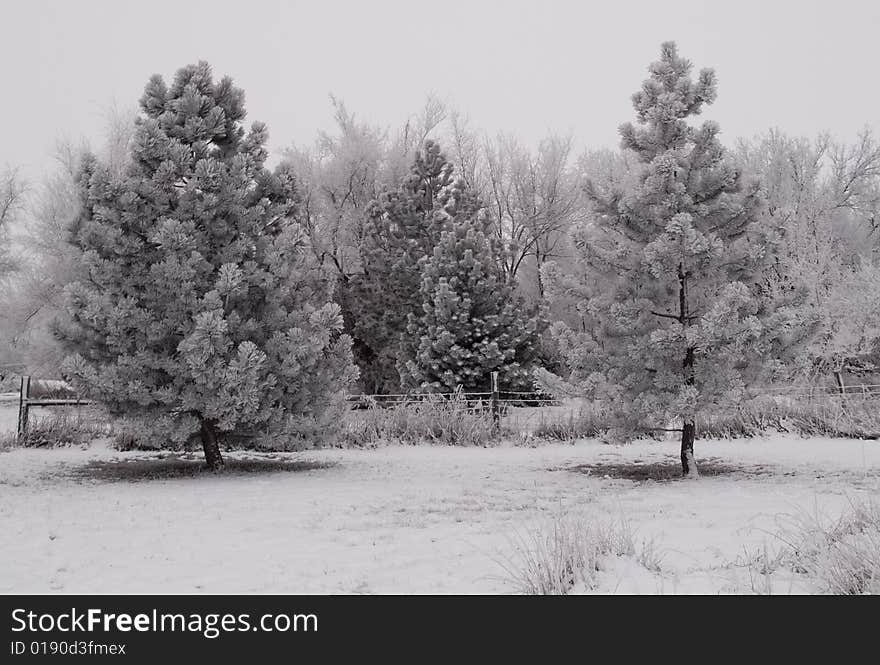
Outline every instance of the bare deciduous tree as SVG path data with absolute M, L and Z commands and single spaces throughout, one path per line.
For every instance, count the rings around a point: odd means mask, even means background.
M 397 183 L 408 171 L 417 150 L 421 149 L 427 139 L 433 136 L 436 132 L 448 118 L 448 110 L 445 103 L 432 94 L 427 97 L 421 111 L 407 119 L 403 126 L 395 133 L 390 145 L 387 162 L 388 170 L 388 183 Z
M 567 230 L 582 211 L 581 189 L 578 176 L 570 167 L 572 140 L 570 136 L 551 136 L 543 140 L 535 152 L 527 150 L 514 137 L 501 135 L 493 141 L 486 139 L 484 143 L 485 158 L 487 210 L 494 220 L 497 234 L 508 249 L 504 267 L 508 280 L 514 281 L 527 259 L 532 260 L 535 273 L 535 286 L 539 297 L 543 297 L 544 287 L 541 276 L 541 268 L 544 263 L 561 255 L 567 238 Z
M 297 175 L 300 195 L 300 220 L 309 233 L 313 250 L 320 264 L 331 270 L 344 282 L 361 269 L 359 249 L 361 244 L 365 206 L 377 196 L 385 180 L 385 164 L 387 149 L 387 133 L 380 129 L 359 122 L 340 100 L 331 97 L 335 112 L 336 133 L 321 132 L 314 146 L 306 149 L 291 147 L 285 155 L 292 164 Z
M 780 282 L 787 288 L 797 285 L 807 289 L 812 305 L 821 306 L 831 286 L 855 264 L 854 255 L 865 250 L 868 237 L 877 227 L 880 202 L 880 148 L 867 129 L 862 132 L 854 145 L 846 145 L 835 141 L 826 134 L 812 140 L 788 137 L 777 129 L 756 140 L 740 142 L 737 153 L 745 169 L 760 175 L 764 184 L 766 204 L 765 215 L 767 223 L 779 229 L 782 236 L 782 251 L 777 273 Z
M 55 167 L 33 191 L 26 207 L 19 208 L 19 212 L 28 212 L 21 226 L 22 256 L 16 271 L 9 276 L 9 284 L 0 301 L 5 317 L 0 336 L 19 362 L 26 362 L 32 371 L 56 372 L 60 363 L 61 353 L 50 331 L 50 325 L 60 310 L 62 289 L 75 279 L 81 266 L 79 254 L 70 243 L 70 225 L 79 212 L 77 176 L 82 155 L 90 149 L 86 141 L 76 143 L 68 139 L 58 139 L 54 153 Z M 104 139 L 98 151 L 103 163 L 116 175 L 121 175 L 128 164 L 130 146 L 134 133 L 135 110 L 112 106 L 107 110 Z
M 331 96 L 336 127 L 334 133 L 320 132 L 313 146 L 305 148 L 294 146 L 286 151 L 285 158 L 291 162 L 297 175 L 300 195 L 300 221 L 309 233 L 313 250 L 320 264 L 333 273 L 343 284 L 362 270 L 360 251 L 363 241 L 363 227 L 366 205 L 377 198 L 385 187 L 394 186 L 408 169 L 416 150 L 440 127 L 447 117 L 445 105 L 433 96 L 429 96 L 420 112 L 411 117 L 391 138 L 388 130 L 359 121 L 341 100 Z
M 782 296 L 801 293 L 804 299 L 798 317 L 805 329 L 812 329 L 800 369 L 810 374 L 831 372 L 840 384 L 842 371 L 858 369 L 862 363 L 858 357 L 867 347 L 852 336 L 853 324 L 842 320 L 848 307 L 863 310 L 864 293 L 858 287 L 859 282 L 871 275 L 868 266 L 877 247 L 878 211 L 880 204 L 880 146 L 867 129 L 861 132 L 854 144 L 846 145 L 824 134 L 813 140 L 789 137 L 779 130 L 774 130 L 754 140 L 739 142 L 737 157 L 744 168 L 761 176 L 764 192 L 764 223 L 777 230 L 780 237 L 780 250 L 768 287 Z M 868 339 L 861 332 L 854 337 Z
M 27 186 L 17 168 L 6 167 L 0 175 L 0 278 L 11 272 L 16 264 L 10 244 L 10 228 L 20 214 L 24 207 L 24 202 Z

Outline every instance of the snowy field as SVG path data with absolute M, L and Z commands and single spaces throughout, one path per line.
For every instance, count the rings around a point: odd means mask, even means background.
M 117 452 L 98 443 L 86 449 L 18 449 L 0 454 L 0 592 L 6 593 L 221 593 L 507 593 L 514 589 L 501 564 L 513 554 L 512 543 L 563 513 L 593 519 L 626 519 L 640 541 L 649 541 L 660 562 L 660 570 L 649 570 L 626 558 L 609 558 L 602 566 L 596 591 L 603 593 L 749 593 L 755 590 L 754 572 L 746 563 L 760 553 L 778 551 L 782 544 L 775 535 L 788 516 L 808 514 L 839 515 L 853 499 L 875 496 L 880 486 L 880 442 L 777 437 L 744 441 L 698 442 L 697 452 L 707 474 L 697 481 L 667 480 L 650 465 L 661 462 L 671 475 L 676 471 L 675 442 L 639 443 L 621 447 L 594 442 L 498 448 L 386 447 L 370 450 L 325 450 L 294 454 L 228 455 L 229 469 L 221 477 L 202 472 L 199 457 Z M 809 581 L 794 575 L 771 578 L 772 593 L 810 592 Z

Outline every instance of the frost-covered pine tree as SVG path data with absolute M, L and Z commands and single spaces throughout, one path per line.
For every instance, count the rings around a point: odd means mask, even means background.
M 484 223 L 474 217 L 451 217 L 431 255 L 420 261 L 422 284 L 420 290 L 423 312 L 409 314 L 407 337 L 416 346 L 400 370 L 408 384 L 428 392 L 449 392 L 460 386 L 465 390 L 489 391 L 491 371 L 499 371 L 499 383 L 509 390 L 532 390 L 532 366 L 536 356 L 543 322 L 536 316 L 530 316 L 522 299 L 506 280 L 502 267 L 497 260 L 498 252 L 486 236 Z
M 379 199 L 370 203 L 365 223 L 362 248 L 363 272 L 353 280 L 351 302 L 354 319 L 355 350 L 363 381 L 368 391 L 393 392 L 400 389 L 401 379 L 398 369 L 411 355 L 411 345 L 406 343 L 405 334 L 409 314 L 420 313 L 422 308 L 420 260 L 431 255 L 444 230 L 455 216 L 473 216 L 480 205 L 476 195 L 454 179 L 454 168 L 436 142 L 428 140 L 416 156 L 410 171 L 397 188 L 383 192 Z
M 632 99 L 639 123 L 620 127 L 623 148 L 636 154 L 640 165 L 626 186 L 587 186 L 593 214 L 576 241 L 588 276 L 583 315 L 590 325 L 580 333 L 557 325 L 556 332 L 575 377 L 617 406 L 623 429 L 681 427 L 681 464 L 685 476 L 698 474 L 692 451 L 700 415 L 732 407 L 740 400 L 745 381 L 773 349 L 772 328 L 766 321 L 773 306 L 761 295 L 759 273 L 771 249 L 771 239 L 756 222 L 760 199 L 758 182 L 748 182 L 725 156 L 714 121 L 694 128 L 687 121 L 716 99 L 716 76 L 706 68 L 692 81 L 690 62 L 680 57 L 674 43 L 663 43 L 660 60 L 649 66 L 650 76 Z
M 261 122 L 244 129 L 244 93 L 227 77 L 215 83 L 207 62 L 180 69 L 169 87 L 158 74 L 146 85 L 128 167 L 120 176 L 92 156 L 85 161 L 79 181 L 82 210 L 72 229 L 72 243 L 81 250 L 87 278 L 66 288 L 66 316 L 57 322 L 56 333 L 71 354 L 65 363 L 66 374 L 86 395 L 102 402 L 113 412 L 139 424 L 142 433 L 159 445 L 178 446 L 200 436 L 208 466 L 214 470 L 223 465 L 219 444 L 227 433 L 255 432 L 274 441 L 303 435 L 332 423 L 341 392 L 356 375 L 338 307 L 330 301 L 331 286 L 314 264 L 305 234 L 295 222 L 296 192 L 292 173 L 284 166 L 271 172 L 265 168 L 267 130 Z

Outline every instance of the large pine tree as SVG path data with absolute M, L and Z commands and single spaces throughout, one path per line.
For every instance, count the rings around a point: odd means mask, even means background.
M 401 389 L 400 367 L 412 354 L 412 345 L 408 343 L 405 333 L 409 316 L 422 311 L 420 260 L 431 255 L 443 232 L 456 217 L 473 217 L 480 204 L 475 194 L 454 178 L 454 168 L 436 142 L 428 140 L 416 156 L 410 171 L 397 188 L 386 191 L 368 207 L 362 250 L 363 273 L 352 280 L 351 297 L 356 356 L 364 386 L 368 392 L 395 392 Z
M 296 194 L 292 173 L 283 166 L 270 173 L 265 167 L 267 131 L 259 121 L 244 131 L 244 93 L 227 78 L 215 83 L 207 62 L 179 69 L 170 88 L 158 74 L 146 85 L 128 169 L 120 176 L 93 157 L 86 160 L 80 179 L 82 211 L 72 230 L 72 242 L 81 250 L 87 279 L 70 284 L 66 290 L 68 316 L 57 323 L 57 334 L 71 354 L 64 366 L 69 377 L 87 395 L 107 405 L 111 411 L 139 422 L 149 436 L 165 445 L 180 445 L 199 435 L 210 468 L 223 466 L 220 443 L 226 433 L 248 431 L 274 438 L 300 435 L 307 429 L 324 427 L 345 385 L 355 377 L 348 337 L 340 334 L 342 323 L 339 308 L 329 300 L 331 285 L 314 264 L 305 234 L 295 222 Z
M 499 382 L 508 390 L 531 390 L 533 385 L 531 367 L 536 358 L 543 322 L 536 316 L 529 316 L 524 301 L 506 280 L 502 267 L 497 260 L 498 252 L 484 232 L 484 223 L 473 217 L 461 217 L 450 220 L 431 256 L 420 261 L 422 284 L 420 290 L 422 313 L 410 313 L 406 336 L 414 347 L 400 370 L 409 385 L 422 391 L 449 392 L 460 386 L 468 391 L 489 391 L 491 372 L 499 371 Z
M 620 127 L 623 148 L 636 154 L 641 166 L 626 187 L 587 185 L 593 214 L 577 241 L 591 286 L 583 310 L 593 329 L 578 333 L 558 327 L 559 338 L 576 376 L 617 405 L 625 426 L 664 429 L 673 421 L 681 428 L 681 462 L 684 475 L 698 473 L 692 451 L 700 415 L 728 408 L 739 400 L 749 372 L 762 364 L 772 344 L 767 323 L 771 302 L 761 294 L 759 274 L 771 249 L 771 240 L 756 221 L 760 198 L 759 183 L 747 180 L 728 159 L 718 138 L 719 126 L 711 121 L 694 128 L 687 121 L 716 99 L 716 79 L 713 70 L 705 69 L 692 81 L 690 62 L 680 57 L 674 43 L 663 43 L 660 60 L 649 66 L 650 76 L 632 99 L 639 123 Z

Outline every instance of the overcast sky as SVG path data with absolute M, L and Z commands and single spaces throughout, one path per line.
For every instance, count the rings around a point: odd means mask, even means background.
M 880 3 L 869 0 L 738 0 L 734 2 L 601 0 L 406 1 L 181 0 L 1 0 L 0 5 L 0 68 L 3 88 L 0 130 L 0 164 L 21 165 L 32 178 L 50 165 L 50 154 L 58 136 L 99 141 L 109 105 L 133 106 L 153 72 L 171 78 L 178 67 L 202 59 L 209 60 L 217 77 L 228 74 L 245 90 L 249 118 L 268 122 L 272 149 L 312 142 L 317 130 L 331 126 L 330 92 L 345 101 L 361 118 L 383 125 L 396 125 L 433 93 L 467 114 L 476 128 L 511 131 L 531 143 L 550 131 L 573 132 L 581 146 L 617 146 L 616 126 L 634 116 L 629 102 L 664 40 L 674 40 L 695 68 L 714 67 L 719 77 L 719 99 L 704 114 L 720 122 L 726 143 L 777 126 L 793 134 L 812 135 L 824 130 L 849 140 L 865 125 L 880 129 L 880 83 L 877 39 L 880 34 Z

